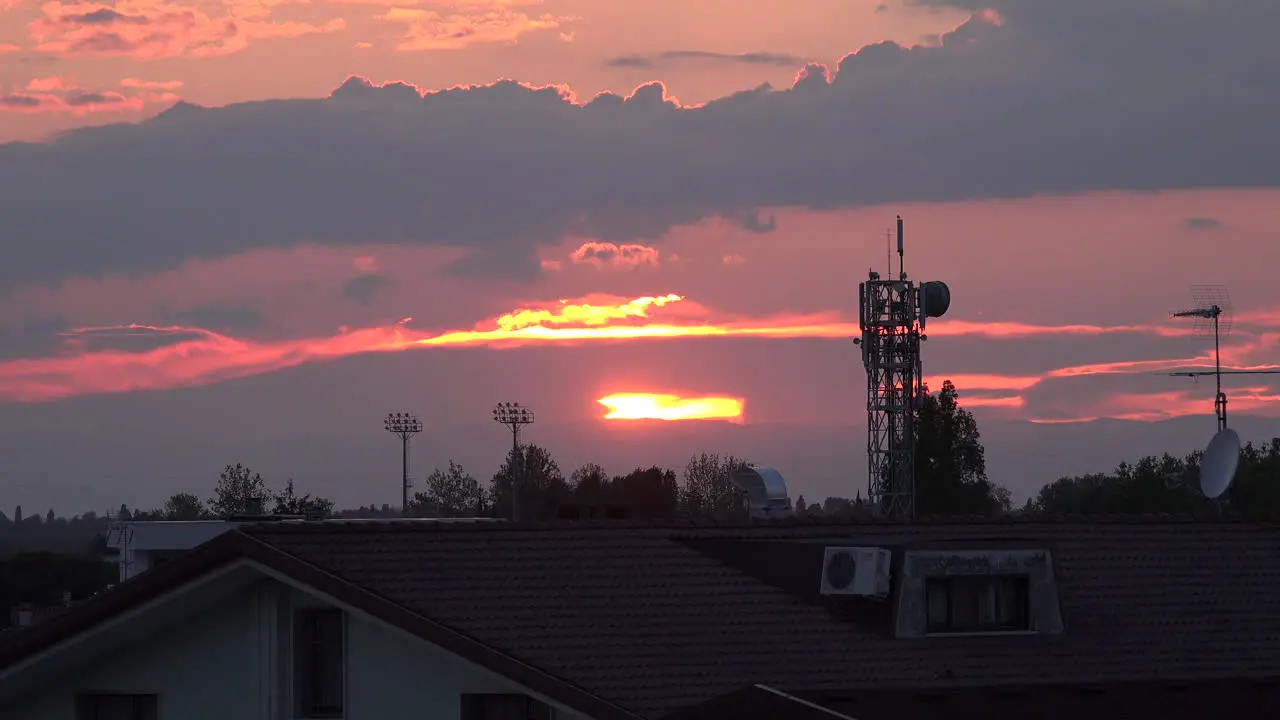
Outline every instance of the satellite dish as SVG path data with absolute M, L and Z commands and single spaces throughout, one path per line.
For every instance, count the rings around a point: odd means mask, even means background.
M 1230 486 L 1238 469 L 1240 449 L 1240 439 L 1236 431 L 1230 428 L 1224 428 L 1215 435 L 1208 445 L 1200 464 L 1200 481 L 1203 494 L 1210 499 L 1219 498 Z

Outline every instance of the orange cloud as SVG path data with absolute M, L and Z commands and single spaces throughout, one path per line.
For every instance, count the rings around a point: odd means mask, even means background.
M 198 7 L 170 2 L 151 2 L 147 0 L 119 0 L 113 5 L 94 2 L 65 3 L 55 0 L 41 5 L 41 16 L 28 24 L 28 31 L 37 51 L 59 55 L 124 56 L 145 60 L 182 56 L 195 57 L 226 55 L 245 49 L 251 41 L 272 38 L 291 38 L 313 33 L 334 32 L 345 29 L 345 21 L 335 18 L 321 25 L 290 21 L 276 22 L 264 20 L 275 1 L 227 5 L 222 15 L 212 16 Z
M 4 54 L 16 52 L 20 50 L 19 46 L 11 44 L 0 43 L 0 54 Z
M 679 420 L 712 419 L 728 420 L 741 423 L 744 418 L 745 401 L 741 398 L 717 396 L 695 397 L 683 397 L 673 394 L 629 393 L 616 393 L 596 400 L 608 410 L 603 417 L 610 420 L 643 420 L 647 419 L 670 421 Z
M 670 338 L 742 337 L 765 338 L 849 338 L 858 334 L 857 324 L 837 313 L 744 318 L 718 313 L 673 293 L 629 299 L 601 294 L 544 305 L 525 306 L 465 329 L 435 332 L 413 329 L 409 318 L 393 326 L 343 330 L 336 335 L 271 341 L 244 340 L 200 328 L 135 326 L 85 328 L 69 333 L 61 356 L 0 361 L 0 399 L 24 402 L 41 402 L 83 395 L 204 385 L 357 354 L 404 351 L 444 346 L 515 347 L 530 344 L 552 344 Z M 1067 378 L 1081 375 L 1180 369 L 1202 363 L 1204 357 L 1059 368 L 1040 375 L 937 375 L 930 384 L 949 378 L 966 392 L 966 405 L 1011 408 L 1022 407 L 1027 392 L 1048 378 Z M 949 334 L 1010 338 L 1087 332 L 1101 334 L 1120 331 L 1102 326 L 1041 326 L 1013 323 L 994 323 L 995 332 L 981 323 L 939 320 L 931 326 L 931 332 L 954 326 Z M 143 335 L 163 344 L 144 350 L 127 350 L 109 346 L 122 335 Z M 1161 417 L 1175 412 L 1203 412 L 1191 403 L 1199 394 L 1189 391 L 1176 396 L 1188 401 L 1161 406 Z M 1272 402 L 1270 391 L 1257 389 L 1232 401 L 1235 409 Z M 1130 415 L 1139 411 L 1123 405 L 1123 398 L 1103 410 Z M 1144 326 L 1127 326 L 1130 332 L 1156 332 Z
M 407 25 L 406 36 L 394 47 L 401 51 L 445 50 L 460 49 L 476 44 L 495 43 L 515 43 L 523 35 L 533 32 L 560 28 L 563 23 L 577 19 L 570 16 L 559 16 L 544 14 L 535 17 L 508 7 L 522 3 L 462 3 L 451 3 L 458 11 L 446 15 L 437 11 L 414 7 L 393 6 L 375 19 Z
M 599 268 L 608 267 L 632 269 L 645 265 L 657 267 L 660 263 L 660 253 L 654 248 L 640 244 L 620 244 L 592 241 L 583 244 L 571 253 L 570 260 L 575 264 L 589 264 Z

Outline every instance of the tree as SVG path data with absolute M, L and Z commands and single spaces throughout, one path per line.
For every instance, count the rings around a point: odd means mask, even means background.
M 193 494 L 180 492 L 171 496 L 165 503 L 159 512 L 160 518 L 166 520 L 197 520 L 209 517 L 209 513 L 200 499 Z
M 544 520 L 554 518 L 559 504 L 570 496 L 570 489 L 559 466 L 547 450 L 537 445 L 521 445 L 518 452 L 513 454 L 521 464 L 522 496 L 521 500 L 525 517 Z M 512 476 L 511 465 L 512 455 L 508 457 L 491 481 L 489 502 L 495 517 L 510 517 L 512 508 Z
M 287 481 L 284 489 L 274 494 L 274 503 L 272 513 L 276 515 L 306 515 L 310 512 L 316 512 L 326 517 L 332 512 L 334 504 L 331 500 L 320 497 L 314 497 L 309 494 L 299 496 L 295 494 L 294 481 L 290 477 Z
M 639 518 L 669 517 L 675 514 L 679 505 L 679 486 L 674 472 L 654 466 L 647 469 L 638 467 L 629 473 L 610 478 L 602 467 L 593 463 L 589 463 L 574 471 L 570 479 L 573 503 L 581 508 L 590 509 L 592 515 L 606 517 L 621 513 L 628 517 Z
M 802 494 L 797 497 L 793 507 L 795 515 L 800 515 L 807 514 L 808 510 L 806 502 Z
M 721 515 L 736 513 L 741 507 L 741 496 L 731 479 L 735 472 L 750 466 L 748 461 L 734 456 L 703 453 L 690 459 L 684 470 L 681 492 L 681 504 L 686 511 L 695 514 Z
M 947 379 L 938 393 L 924 392 L 916 420 L 915 475 L 916 489 L 916 512 L 921 515 L 992 514 L 1011 510 L 1011 502 L 1008 490 L 989 481 L 986 476 L 985 451 L 980 441 L 980 433 L 973 415 L 959 406 L 957 388 Z
M 227 465 L 221 474 L 215 490 L 215 496 L 208 501 L 209 508 L 216 514 L 223 517 L 234 515 L 255 515 L 263 512 L 272 496 L 263 478 L 246 467 L 236 463 L 236 466 Z
M 569 483 L 573 493 L 574 499 L 581 503 L 593 505 L 601 505 L 608 502 L 611 488 L 609 477 L 601 465 L 593 463 L 587 463 L 575 470 L 570 476 Z
M 674 516 L 679 508 L 680 489 L 675 471 L 656 466 L 652 466 L 647 469 L 636 468 L 626 475 L 614 477 L 610 484 L 610 496 L 613 502 L 627 509 L 633 517 L 659 518 Z
M 1198 451 L 1179 459 L 1170 455 L 1144 457 L 1133 463 L 1121 463 L 1112 473 L 1097 473 L 1061 478 L 1043 487 L 1024 507 L 1027 513 L 1074 514 L 1179 513 L 1210 510 L 1217 501 L 1206 499 L 1199 488 L 1199 469 L 1202 453 Z M 1231 486 L 1221 499 L 1244 516 L 1264 516 L 1280 506 L 1280 487 L 1273 481 L 1280 473 L 1280 437 L 1260 446 L 1250 442 L 1242 448 L 1237 473 Z
M 478 515 L 484 500 L 484 492 L 477 480 L 459 465 L 450 460 L 447 472 L 437 468 L 428 476 L 424 490 L 416 493 L 410 501 L 410 514 L 421 517 L 472 517 Z

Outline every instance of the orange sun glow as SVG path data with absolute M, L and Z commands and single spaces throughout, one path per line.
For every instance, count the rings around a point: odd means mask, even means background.
M 603 419 L 614 420 L 641 420 L 646 419 L 670 421 L 675 420 L 714 419 L 741 423 L 744 418 L 745 403 L 742 398 L 715 396 L 685 398 L 672 394 L 632 393 L 614 393 L 596 401 L 608 409 Z

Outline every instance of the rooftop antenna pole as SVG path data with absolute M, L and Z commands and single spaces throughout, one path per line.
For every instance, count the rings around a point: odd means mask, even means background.
M 949 288 L 943 282 L 925 282 L 918 285 L 908 281 L 904 269 L 903 221 L 897 217 L 899 276 L 895 281 L 892 276 L 891 254 L 889 272 L 883 279 L 877 272 L 869 272 L 868 280 L 859 286 L 859 313 L 862 336 L 853 340 L 862 348 L 862 359 L 867 372 L 868 454 L 868 501 L 875 512 L 892 517 L 910 518 L 915 516 L 915 421 L 924 389 L 920 349 L 927 317 L 940 317 L 947 312 L 950 302 Z
M 416 416 L 410 413 L 389 413 L 384 421 L 384 428 L 393 434 L 400 436 L 402 443 L 402 517 L 409 517 L 409 490 L 412 486 L 409 471 L 409 446 L 411 438 L 416 434 L 422 431 L 422 424 Z
M 1261 375 L 1280 374 L 1280 370 L 1223 370 L 1221 365 L 1220 348 L 1220 336 L 1230 333 L 1232 325 L 1232 305 L 1227 288 L 1218 286 L 1193 286 L 1191 290 L 1196 308 L 1171 314 L 1175 318 L 1195 318 L 1198 334 L 1212 333 L 1214 341 L 1214 370 L 1168 372 L 1169 376 L 1198 378 L 1207 375 L 1214 375 L 1216 384 L 1215 413 L 1219 432 L 1227 428 L 1227 397 L 1222 388 L 1222 375 Z
M 519 436 L 523 428 L 534 423 L 535 417 L 534 413 L 526 407 L 521 407 L 519 403 L 501 402 L 495 405 L 492 415 L 495 421 L 511 429 L 513 443 L 510 464 L 512 479 L 511 493 L 512 513 L 511 521 L 519 523 L 523 520 L 523 454 L 520 449 Z

